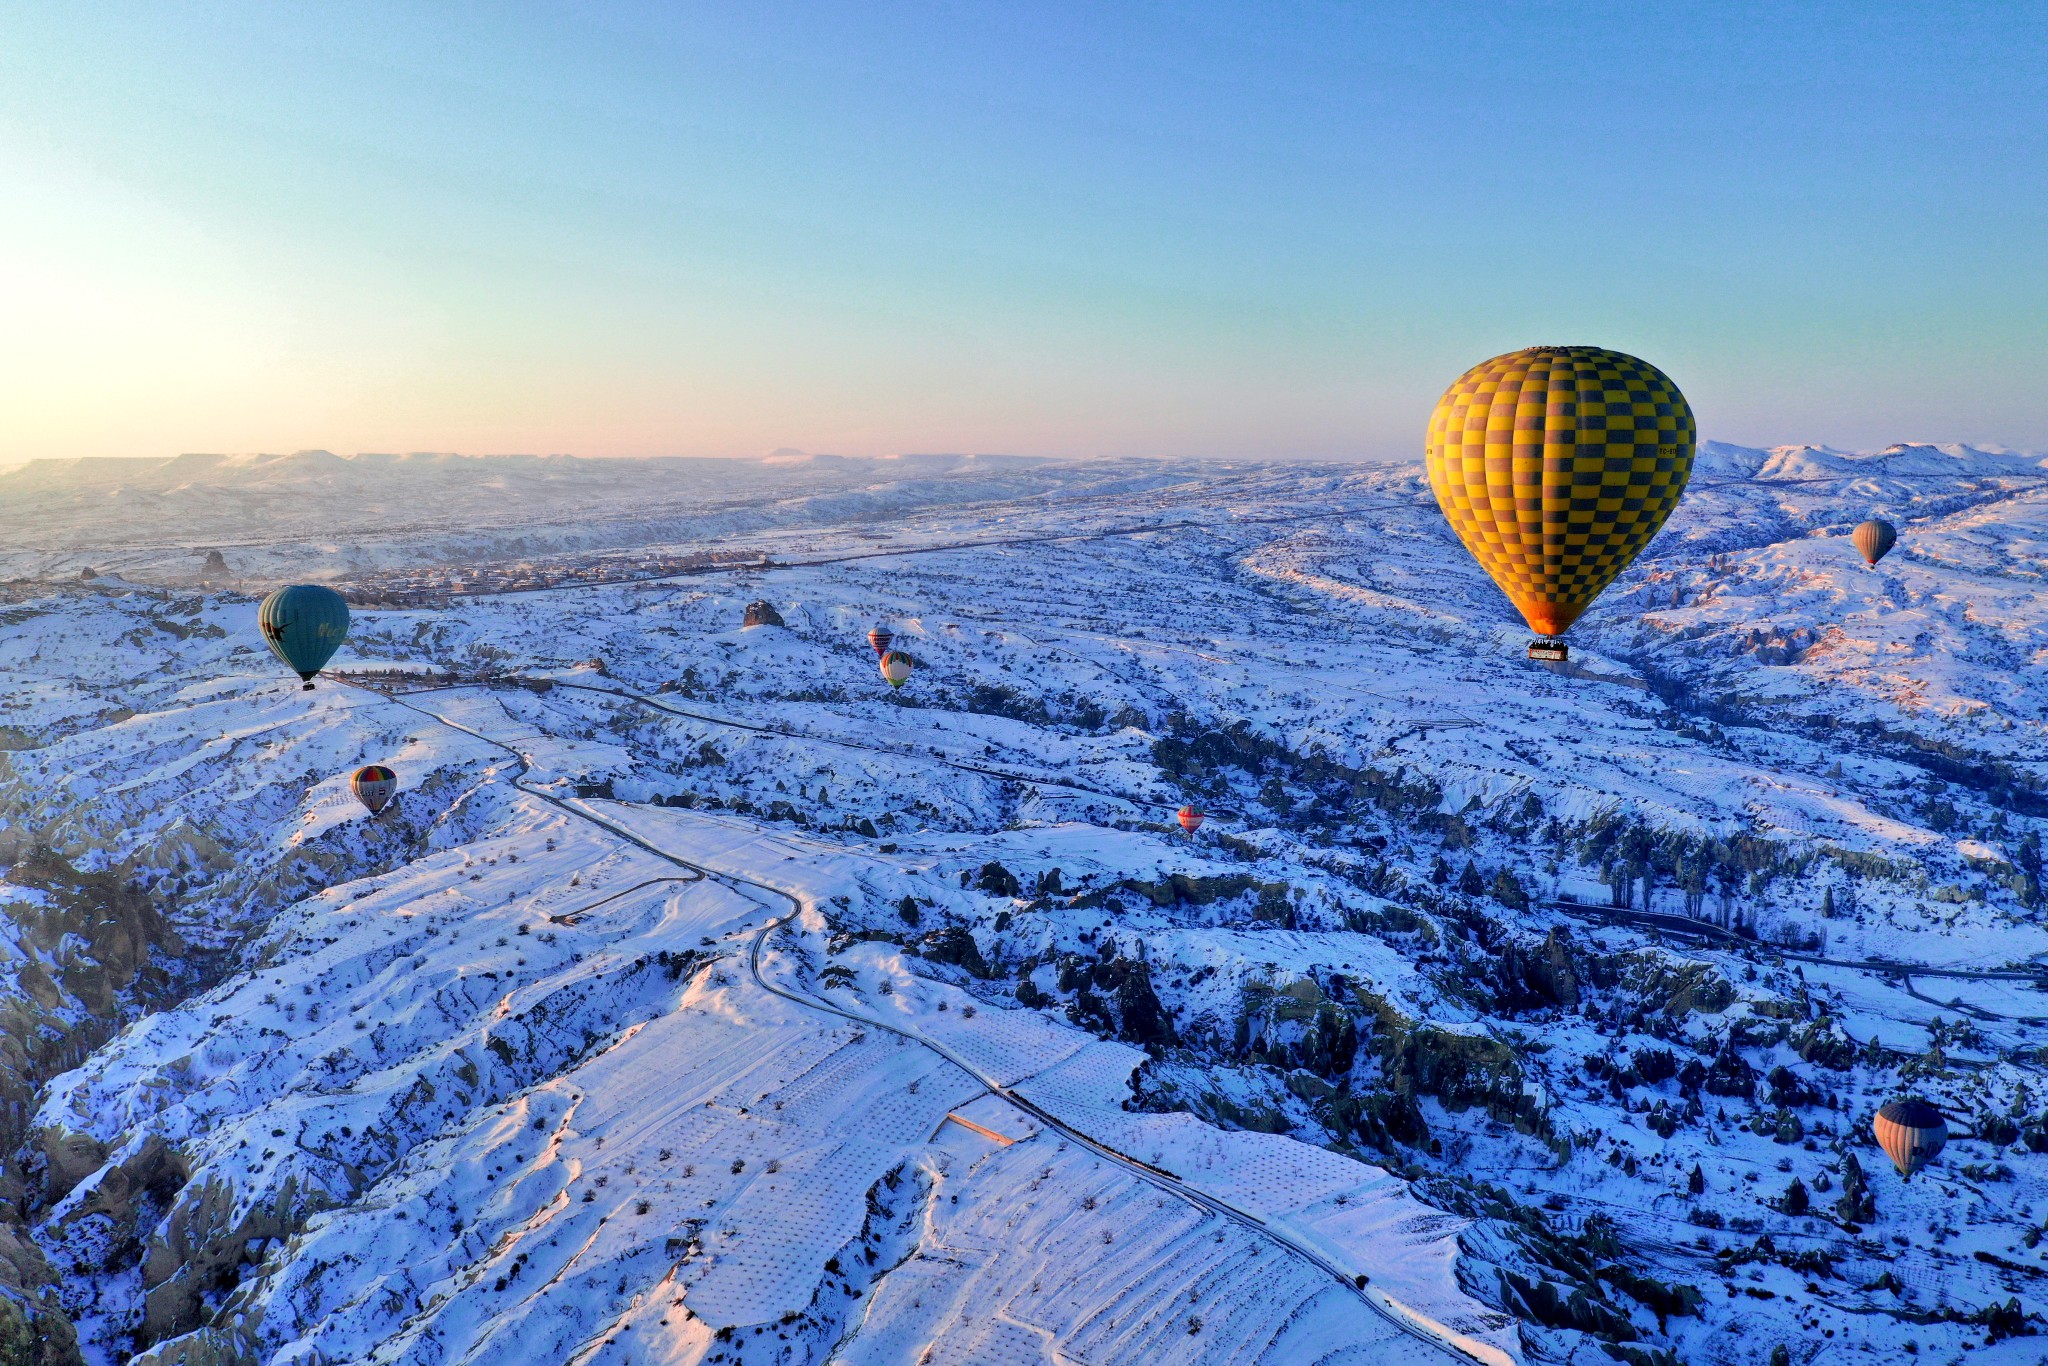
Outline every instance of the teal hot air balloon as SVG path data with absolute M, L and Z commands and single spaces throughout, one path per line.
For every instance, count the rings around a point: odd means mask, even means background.
M 315 585 L 293 585 L 273 591 L 259 606 L 258 621 L 265 640 L 272 652 L 303 679 L 306 690 L 314 686 L 312 681 L 342 643 L 350 623 L 349 609 L 341 595 L 329 588 Z

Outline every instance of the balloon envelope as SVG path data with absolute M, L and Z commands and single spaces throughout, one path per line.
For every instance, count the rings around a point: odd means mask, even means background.
M 356 771 L 352 776 L 350 784 L 352 792 L 373 815 L 381 814 L 397 791 L 397 779 L 393 770 L 381 765 L 368 765 Z
M 902 652 L 891 650 L 882 655 L 879 666 L 882 677 L 894 688 L 900 687 L 911 675 L 913 664 L 910 656 Z
M 342 596 L 331 589 L 315 585 L 295 585 L 275 590 L 262 601 L 257 618 L 264 638 L 273 653 L 304 680 L 307 687 L 342 643 L 350 623 L 350 614 Z
M 1852 541 L 1869 565 L 1873 567 L 1885 556 L 1895 543 L 1897 538 L 1896 528 L 1890 523 L 1882 519 L 1870 519 L 1858 525 L 1852 532 Z
M 894 638 L 893 634 L 886 626 L 877 625 L 868 634 L 867 638 L 878 657 L 888 653 Z
M 1181 826 L 1187 833 L 1192 834 L 1198 830 L 1205 820 L 1205 815 L 1189 805 L 1181 808 L 1177 814 L 1177 818 Z
M 1948 1137 L 1945 1122 L 1938 1109 L 1922 1100 L 1905 1099 L 1890 1101 L 1879 1110 L 1873 1122 L 1873 1133 L 1902 1176 L 1909 1178 L 1940 1152 Z
M 1540 635 L 1562 633 L 1638 554 L 1666 521 L 1688 481 L 1695 453 L 1696 427 L 1688 403 L 1670 379 L 1648 363 L 1615 351 L 1585 346 L 1537 346 L 1496 357 L 1468 370 L 1444 393 L 1430 419 L 1425 455 L 1432 490 L 1456 535 Z

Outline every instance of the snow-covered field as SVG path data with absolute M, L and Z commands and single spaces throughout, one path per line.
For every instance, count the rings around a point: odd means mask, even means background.
M 2041 606 L 2048 477 L 2039 458 L 1940 446 L 1865 453 L 1709 446 L 1672 525 L 1576 629 L 1570 667 L 1526 662 L 1520 623 L 1448 534 L 1416 469 L 927 459 L 914 471 L 812 459 L 716 471 L 294 457 L 137 472 L 29 467 L 41 521 L 0 527 L 11 583 L 0 606 L 0 1141 L 0 1360 L 119 1362 L 1393 1363 L 1425 1360 L 1663 1362 L 2042 1360 L 2048 1207 L 2048 928 L 2039 880 L 2048 795 Z M 498 547 L 525 560 L 639 547 L 652 564 L 747 543 L 775 565 L 360 611 L 333 678 L 304 693 L 260 649 L 250 595 L 194 586 L 196 556 L 262 507 L 277 533 L 228 553 L 235 576 L 322 577 L 374 598 L 376 575 Z M 1902 1184 L 1867 1134 L 1875 1106 L 1906 1091 L 1940 1103 L 1956 1134 L 1934 1168 Z M 403 795 L 375 820 L 349 798 L 346 775 L 368 761 L 395 768 Z M 1900 524 L 1899 548 L 1870 571 L 1846 534 L 1873 513 Z M 863 636 L 882 620 L 917 666 L 891 693 Z M 327 541 L 294 519 L 343 488 L 355 503 Z M 1192 839 L 1172 819 L 1185 801 L 1211 813 Z M 785 624 L 742 627 L 757 599 Z

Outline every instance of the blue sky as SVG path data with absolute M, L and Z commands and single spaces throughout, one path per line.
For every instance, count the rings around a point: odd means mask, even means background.
M 747 455 L 774 448 L 1413 459 L 1433 400 L 1466 365 L 1531 342 L 1589 342 L 1643 355 L 1687 390 L 1706 435 L 1751 443 L 1956 439 L 2048 449 L 2048 12 L 2036 6 L 1143 4 L 65 5 L 16 0 L 0 12 L 0 306 L 0 457 L 308 447 Z

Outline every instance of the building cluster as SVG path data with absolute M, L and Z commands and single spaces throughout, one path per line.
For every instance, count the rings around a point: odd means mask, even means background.
M 373 609 L 399 609 L 437 606 L 455 598 L 656 579 L 740 567 L 772 567 L 773 561 L 760 551 L 697 551 L 670 553 L 644 552 L 562 556 L 545 561 L 511 561 L 411 568 L 360 574 L 338 585 L 352 606 Z

